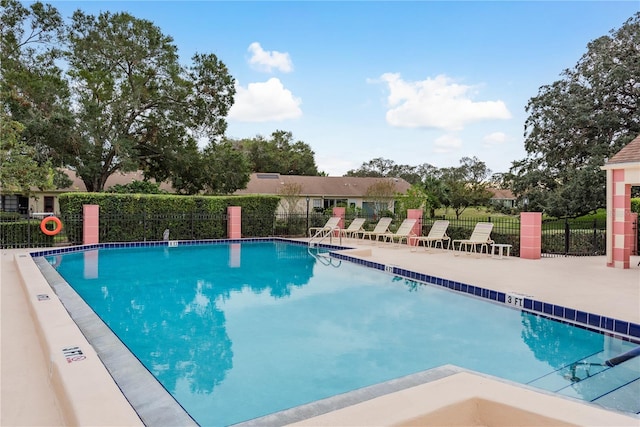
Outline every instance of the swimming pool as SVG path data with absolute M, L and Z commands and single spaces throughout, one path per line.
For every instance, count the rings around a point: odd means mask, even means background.
M 50 258 L 60 273 L 201 425 L 226 425 L 444 364 L 453 364 L 493 375 L 588 400 L 606 395 L 612 379 L 627 382 L 640 371 L 636 358 L 612 369 L 599 367 L 613 349 L 628 349 L 631 344 L 600 334 L 430 286 L 349 263 L 326 265 L 309 254 L 306 247 L 276 241 L 194 246 L 106 249 L 66 254 L 59 258 Z M 575 377 L 584 377 L 588 366 L 590 378 L 576 382 Z

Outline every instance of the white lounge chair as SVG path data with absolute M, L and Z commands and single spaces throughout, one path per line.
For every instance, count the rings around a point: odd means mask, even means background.
M 324 226 L 320 227 L 310 227 L 308 231 L 311 238 L 320 237 L 325 236 L 332 232 L 336 230 L 340 230 L 339 224 L 341 217 L 331 217 L 325 224 Z
M 365 218 L 356 218 L 350 223 L 349 227 L 340 230 L 340 235 L 346 238 L 355 238 L 359 237 L 359 235 L 365 231 L 363 226 L 366 220 Z
M 442 250 L 443 249 L 444 241 L 447 241 L 447 249 L 449 249 L 451 244 L 451 239 L 446 233 L 449 224 L 449 220 L 436 220 L 432 226 L 427 236 L 414 236 L 409 239 L 410 244 L 415 244 L 415 250 L 419 246 L 422 241 L 425 251 L 428 247 L 430 249 L 433 243 L 434 248 L 437 248 L 439 242 Z
M 367 238 L 373 242 L 375 237 L 375 241 L 378 241 L 380 236 L 384 234 L 389 232 L 389 227 L 393 219 L 388 217 L 382 217 L 378 222 L 375 227 L 373 231 L 364 231 L 362 234 L 362 238 L 365 239 Z
M 381 235 L 383 241 L 388 242 L 394 243 L 397 238 L 397 244 L 400 245 L 404 239 L 405 242 L 407 242 L 411 236 L 415 236 L 413 229 L 417 221 L 416 219 L 405 219 L 395 233 L 389 232 Z
M 493 223 L 487 222 L 478 222 L 475 227 L 469 239 L 463 239 L 453 240 L 453 247 L 455 251 L 457 242 L 459 245 L 457 250 L 461 252 L 464 246 L 465 252 L 477 252 L 476 248 L 480 245 L 480 252 L 484 252 L 488 254 L 488 246 L 494 242 L 490 237 L 491 232 L 493 227 Z

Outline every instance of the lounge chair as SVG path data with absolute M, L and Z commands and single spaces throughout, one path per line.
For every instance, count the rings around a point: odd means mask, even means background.
M 490 237 L 491 232 L 493 227 L 493 223 L 487 222 L 478 222 L 475 227 L 469 239 L 463 239 L 453 240 L 453 247 L 456 251 L 456 243 L 459 243 L 458 251 L 462 251 L 463 246 L 467 252 L 476 252 L 477 245 L 480 245 L 480 253 L 483 251 L 488 254 L 488 246 L 494 242 Z
M 363 227 L 366 220 L 365 218 L 356 218 L 350 223 L 349 227 L 340 230 L 340 235 L 346 238 L 355 238 L 359 237 L 359 235 L 365 231 Z
M 363 239 L 367 238 L 372 241 L 373 241 L 375 237 L 375 241 L 378 241 L 380 236 L 384 234 L 389 232 L 389 227 L 393 219 L 388 217 L 382 217 L 378 222 L 375 227 L 373 231 L 366 231 L 362 232 L 362 237 Z
M 382 234 L 380 237 L 386 242 L 394 243 L 397 238 L 397 244 L 400 245 L 403 240 L 408 243 L 409 238 L 416 235 L 414 234 L 413 229 L 417 221 L 416 219 L 405 219 L 401 224 L 398 229 L 395 233 L 390 232 Z
M 451 239 L 446 233 L 449 224 L 449 220 L 436 220 L 432 226 L 427 236 L 418 236 L 410 237 L 409 243 L 413 245 L 415 241 L 415 250 L 422 242 L 425 249 L 430 248 L 433 243 L 434 248 L 437 248 L 439 242 L 442 250 L 444 247 L 444 241 L 447 241 L 447 249 L 449 249 L 451 244 Z
M 335 230 L 339 230 L 339 224 L 341 217 L 331 217 L 325 224 L 324 226 L 320 227 L 310 227 L 308 231 L 311 238 L 326 236 L 327 235 Z

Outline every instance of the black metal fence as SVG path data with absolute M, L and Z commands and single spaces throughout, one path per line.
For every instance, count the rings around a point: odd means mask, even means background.
M 561 256 L 583 256 L 606 255 L 606 221 L 600 220 L 588 220 L 584 221 L 563 219 L 559 220 L 545 220 L 542 224 L 542 255 L 546 257 Z
M 69 234 L 74 234 L 73 227 L 75 226 L 74 221 L 68 221 L 62 218 L 62 226 L 59 232 L 53 235 L 49 235 L 44 233 L 41 228 L 41 223 L 46 217 L 31 217 L 25 218 L 17 216 L 15 217 L 4 215 L 0 218 L 0 248 L 23 248 L 46 247 L 69 245 L 77 243 L 69 239 Z M 46 230 L 54 231 L 55 224 L 51 221 L 47 221 L 45 227 Z M 57 214 L 50 214 L 59 218 L 61 217 Z
M 213 239 L 226 237 L 227 219 L 225 214 L 210 215 L 194 212 L 190 214 L 166 214 L 160 215 L 132 214 L 100 215 L 99 240 L 103 242 L 159 241 L 164 239 L 179 240 Z M 542 222 L 542 256 L 567 256 L 602 255 L 606 253 L 606 221 L 555 220 Z M 83 220 L 81 214 L 72 217 L 56 215 L 62 220 L 63 227 L 61 232 L 53 236 L 45 235 L 40 228 L 41 218 L 0 217 L 0 248 L 22 248 L 73 245 L 82 243 Z M 293 237 L 305 237 L 310 227 L 321 227 L 329 218 L 328 214 L 312 212 L 301 214 L 279 214 L 274 217 L 255 217 L 242 213 L 242 237 L 263 237 L 270 236 Z M 494 224 L 491 236 L 496 243 L 512 245 L 511 254 L 519 256 L 520 238 L 520 222 L 518 217 L 493 217 L 461 219 L 438 217 L 432 218 L 424 216 L 421 221 L 423 235 L 427 234 L 437 219 L 446 219 L 450 222 L 447 233 L 452 240 L 469 238 L 477 222 L 490 222 Z M 365 223 L 365 229 L 373 230 L 379 218 L 369 217 Z M 397 215 L 392 221 L 391 230 L 396 230 L 405 218 Z M 347 216 L 345 227 L 353 220 L 353 216 Z

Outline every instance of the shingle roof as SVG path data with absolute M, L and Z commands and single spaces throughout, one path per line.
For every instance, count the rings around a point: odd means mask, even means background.
M 144 181 L 144 176 L 142 171 L 134 171 L 136 172 L 120 173 L 115 173 L 109 176 L 105 184 L 105 190 L 115 185 L 124 185 L 132 183 L 134 181 Z M 77 175 L 75 171 L 68 169 L 64 169 L 63 172 L 71 179 L 72 183 L 70 186 L 62 189 L 54 190 L 57 192 L 86 192 L 86 187 L 81 178 Z M 160 189 L 173 193 L 175 191 L 169 182 L 162 182 L 160 185 Z M 156 182 L 155 180 L 151 179 L 150 182 Z
M 497 200 L 515 200 L 516 198 L 512 191 L 508 189 L 504 189 L 492 188 L 491 187 L 487 189 L 493 194 L 492 199 Z
M 640 162 L 640 135 L 630 142 L 625 146 L 606 163 L 607 165 L 612 164 L 629 163 L 636 162 Z
M 410 188 L 410 184 L 402 178 L 342 177 L 305 176 L 295 175 L 282 175 L 275 173 L 253 173 L 251 177 L 246 189 L 236 191 L 234 194 L 261 194 L 276 195 L 280 194 L 284 185 L 297 183 L 301 185 L 300 195 L 305 196 L 318 196 L 353 197 L 363 197 L 370 186 L 381 181 L 389 180 L 393 180 L 397 192 L 404 193 Z

